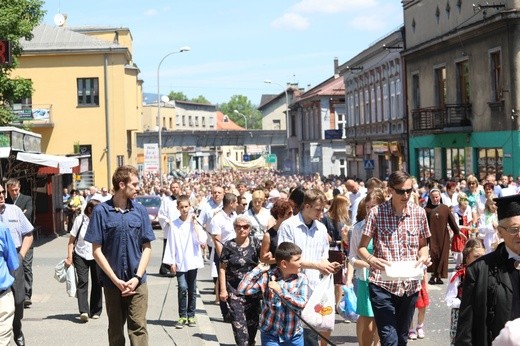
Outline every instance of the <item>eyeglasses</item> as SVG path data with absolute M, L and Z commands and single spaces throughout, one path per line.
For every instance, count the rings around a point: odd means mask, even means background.
M 513 236 L 514 236 L 518 235 L 520 231 L 520 227 L 519 226 L 509 227 L 507 228 L 499 225 L 498 227 L 503 229 L 509 234 Z
M 393 188 L 394 191 L 399 195 L 404 195 L 405 193 L 410 195 L 413 190 L 413 188 L 407 189 L 401 189 Z
M 238 225 L 238 224 L 233 227 L 236 229 L 242 229 L 246 230 L 250 228 L 250 226 L 248 225 Z
M 462 202 L 463 201 L 468 201 L 468 199 L 466 198 L 461 198 L 458 200 Z

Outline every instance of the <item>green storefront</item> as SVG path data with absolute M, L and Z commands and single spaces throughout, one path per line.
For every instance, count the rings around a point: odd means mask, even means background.
M 497 131 L 493 132 L 474 132 L 470 133 L 460 132 L 448 133 L 410 137 L 409 142 L 410 154 L 410 173 L 420 180 L 426 180 L 430 178 L 441 179 L 459 179 L 471 174 L 475 174 L 479 180 L 484 179 L 487 174 L 496 174 L 497 178 L 504 174 L 516 177 L 520 175 L 520 152 L 520 131 Z

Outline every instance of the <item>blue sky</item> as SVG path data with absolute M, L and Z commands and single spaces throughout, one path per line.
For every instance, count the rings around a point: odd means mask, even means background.
M 170 91 L 182 91 L 190 98 L 202 95 L 213 103 L 227 102 L 232 95 L 246 95 L 254 105 L 258 105 L 262 94 L 278 94 L 284 90 L 279 86 L 262 82 L 268 80 L 284 85 L 288 82 L 298 83 L 300 87 L 314 86 L 333 75 L 333 57 L 338 57 L 340 65 L 373 43 L 403 24 L 401 0 L 182 0 L 107 0 L 103 1 L 45 0 L 44 9 L 48 12 L 43 22 L 53 25 L 53 17 L 59 11 L 68 15 L 67 26 L 114 26 L 129 27 L 133 37 L 133 59 L 140 69 L 144 92 L 157 93 L 157 66 L 165 55 L 184 46 L 191 46 L 191 51 L 170 56 L 163 63 L 160 70 L 161 94 L 166 94 Z

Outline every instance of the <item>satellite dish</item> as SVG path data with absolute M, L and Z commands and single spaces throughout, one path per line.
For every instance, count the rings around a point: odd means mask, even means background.
M 60 13 L 59 13 L 54 16 L 54 22 L 56 26 L 60 26 L 61 27 L 65 24 L 66 20 L 66 16 Z
M 170 101 L 168 96 L 167 95 L 163 95 L 162 97 L 161 95 L 161 101 L 164 103 L 166 103 Z

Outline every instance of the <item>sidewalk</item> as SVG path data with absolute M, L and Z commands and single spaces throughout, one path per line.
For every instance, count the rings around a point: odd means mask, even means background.
M 32 306 L 24 311 L 23 329 L 28 345 L 108 345 L 107 334 L 108 322 L 105 310 L 99 320 L 90 320 L 86 323 L 80 322 L 76 298 L 68 297 L 64 284 L 57 282 L 54 278 L 54 268 L 57 263 L 66 256 L 66 245 L 68 241 L 68 235 L 56 238 L 50 238 L 42 237 L 35 242 L 33 270 L 34 276 Z M 162 246 L 162 231 L 155 231 L 157 239 L 152 245 L 153 253 L 148 269 L 149 304 L 147 317 L 148 318 L 149 345 L 219 345 L 213 323 L 208 316 L 200 296 L 197 299 L 197 315 L 198 325 L 194 327 L 186 327 L 182 329 L 176 329 L 174 321 L 178 319 L 177 310 L 177 300 L 176 279 L 157 276 L 159 266 Z M 212 285 L 208 265 L 199 272 L 199 287 Z M 226 323 L 226 328 L 232 341 L 231 326 Z

